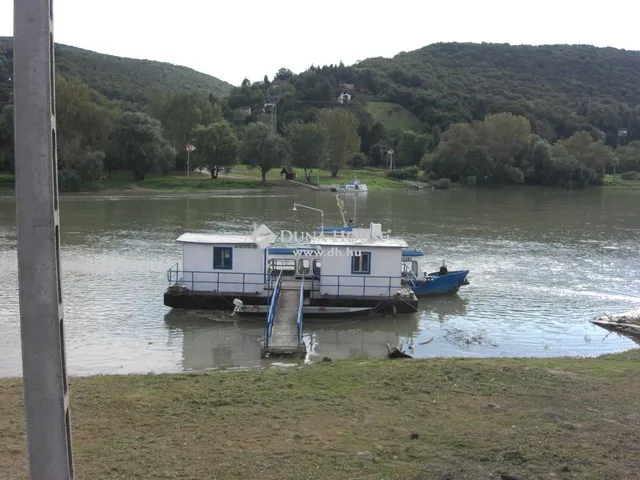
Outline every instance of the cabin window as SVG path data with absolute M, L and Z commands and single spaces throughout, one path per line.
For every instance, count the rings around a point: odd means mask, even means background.
M 307 259 L 300 259 L 298 262 L 298 274 L 304 275 L 308 275 L 310 272 L 310 261 Z
M 360 256 L 352 256 L 352 265 L 351 274 L 370 274 L 371 270 L 371 265 L 370 261 L 371 257 L 371 252 L 360 252 Z
M 214 247 L 214 254 L 213 269 L 232 269 L 232 247 Z

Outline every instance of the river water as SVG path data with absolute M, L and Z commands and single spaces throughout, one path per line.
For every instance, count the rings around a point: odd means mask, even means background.
M 361 226 L 374 220 L 428 254 L 423 261 L 428 270 L 436 270 L 445 258 L 450 269 L 470 268 L 469 283 L 457 296 L 420 300 L 419 312 L 413 315 L 337 321 L 309 321 L 304 324 L 309 360 L 384 357 L 387 343 L 394 344 L 400 339 L 415 357 L 450 356 L 588 356 L 638 347 L 631 339 L 596 327 L 587 321 L 595 316 L 640 308 L 640 193 L 592 188 L 582 192 L 524 187 L 494 190 L 372 191 L 354 201 L 355 195 L 345 197 L 346 208 Z M 180 260 L 181 248 L 174 240 L 185 231 L 249 232 L 254 222 L 267 224 L 272 230 L 310 231 L 321 222 L 319 213 L 309 210 L 291 211 L 293 201 L 325 210 L 325 226 L 342 225 L 333 193 L 281 187 L 266 191 L 182 193 L 128 192 L 114 195 L 92 194 L 66 195 L 61 198 L 62 279 L 69 374 L 172 372 L 200 369 L 267 366 L 275 361 L 259 359 L 263 324 L 216 312 L 172 311 L 163 305 L 167 269 Z M 12 196 L 0 196 L 0 376 L 21 376 L 21 362 L 16 250 L 15 203 Z

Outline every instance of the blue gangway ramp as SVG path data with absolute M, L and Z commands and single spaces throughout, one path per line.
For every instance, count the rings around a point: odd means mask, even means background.
M 306 349 L 302 337 L 304 298 L 304 279 L 301 280 L 299 285 L 292 286 L 288 284 L 283 284 L 280 274 L 273 290 L 267 315 L 267 323 L 265 335 L 265 353 L 283 355 L 304 354 Z

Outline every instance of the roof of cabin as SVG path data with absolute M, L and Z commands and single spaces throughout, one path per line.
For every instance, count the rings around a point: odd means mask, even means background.
M 356 247 L 379 247 L 402 248 L 407 248 L 408 246 L 407 242 L 403 239 L 399 238 L 390 238 L 377 240 L 356 238 L 327 237 L 323 238 L 318 237 L 311 240 L 310 244 L 322 246 L 333 246 Z
M 214 244 L 255 244 L 255 242 L 249 235 L 231 234 L 218 234 L 196 233 L 184 233 L 175 241 L 183 243 Z

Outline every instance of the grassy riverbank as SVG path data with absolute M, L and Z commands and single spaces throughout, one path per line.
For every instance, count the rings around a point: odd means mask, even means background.
M 376 190 L 402 188 L 407 188 L 403 182 L 397 180 L 391 179 L 386 176 L 386 170 L 381 169 L 377 170 L 365 169 L 346 169 L 338 172 L 337 177 L 332 177 L 329 171 L 321 170 L 314 170 L 311 175 L 311 185 L 327 185 L 345 183 L 349 182 L 355 178 L 359 179 L 361 183 L 366 184 L 369 190 Z M 250 178 L 261 179 L 260 170 L 250 169 L 244 166 L 238 166 L 233 169 L 230 175 L 236 178 Z M 274 169 L 267 173 L 267 182 L 280 180 L 284 177 L 280 175 L 281 169 Z M 295 169 L 297 174 L 297 182 L 306 183 L 303 169 Z
M 604 180 L 604 186 L 610 188 L 622 189 L 633 190 L 640 190 L 640 179 L 626 179 L 622 178 L 622 175 L 619 174 L 615 175 L 605 175 Z
M 70 394 L 77 478 L 167 479 L 174 478 L 348 479 L 481 479 L 500 478 L 499 472 L 525 479 L 635 478 L 640 460 L 640 381 L 640 349 L 625 353 L 589 359 L 451 359 L 339 362 L 280 370 L 168 375 L 97 376 L 71 379 Z M 0 380 L 0 449 L 0 469 L 5 480 L 21 479 L 27 476 L 21 381 L 16 379 Z

